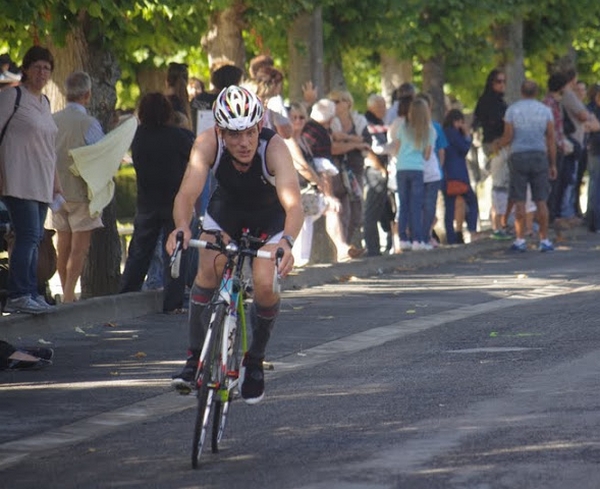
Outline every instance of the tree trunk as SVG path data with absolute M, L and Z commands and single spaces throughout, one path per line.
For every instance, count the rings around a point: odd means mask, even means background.
M 121 255 L 121 245 L 116 223 L 116 206 L 114 196 L 112 202 L 103 210 L 102 217 L 104 227 L 94 231 L 87 261 L 81 278 L 82 298 L 115 294 L 119 291 Z M 106 133 L 114 126 L 114 114 L 117 97 L 116 92 L 116 84 L 121 75 L 117 60 L 110 50 L 100 41 L 89 44 L 89 62 L 88 71 L 93 81 L 92 99 L 88 108 L 91 114 L 99 120 Z
M 310 50 L 311 60 L 311 75 L 312 81 L 317 90 L 318 98 L 325 96 L 326 90 L 325 83 L 324 60 L 324 46 L 323 31 L 322 6 L 317 6 L 312 13 L 311 36 Z
M 523 23 L 522 19 L 517 19 L 514 23 L 496 26 L 493 30 L 494 40 L 496 49 L 499 53 L 499 66 L 505 71 L 507 80 L 505 95 L 505 100 L 509 104 L 521 99 L 520 92 L 521 85 L 525 78 L 523 36 Z
M 342 55 L 338 48 L 335 48 L 334 52 L 330 53 L 330 57 L 325 66 L 325 74 L 326 78 L 325 82 L 326 88 L 326 94 L 333 90 L 346 90 L 347 88 L 342 65 Z
M 294 102 L 303 100 L 302 85 L 308 81 L 312 81 L 311 60 L 312 17 L 311 12 L 301 12 L 292 22 L 288 34 L 289 71 L 287 76 L 289 85 L 289 99 Z
M 121 273 L 120 269 L 122 252 L 121 243 L 116 224 L 116 203 L 114 197 L 110 204 L 103 210 L 102 219 L 105 227 L 93 231 L 88 257 L 81 278 L 81 298 L 84 299 L 92 297 L 110 295 L 118 293 L 119 289 Z
M 437 56 L 424 62 L 423 67 L 423 92 L 427 93 L 431 95 L 433 104 L 432 109 L 432 118 L 440 123 L 443 121 L 445 114 L 445 99 L 443 87 L 444 85 L 444 60 L 442 56 Z
M 120 76 L 117 61 L 102 40 L 90 44 L 86 39 L 85 32 L 89 32 L 89 17 L 83 12 L 80 16 L 80 25 L 70 32 L 63 47 L 52 46 L 52 51 L 55 57 L 54 86 L 49 89 L 54 112 L 64 103 L 64 80 L 72 71 L 81 70 L 87 71 L 92 80 L 92 98 L 88 107 L 89 113 L 98 119 L 106 133 L 112 128 L 116 101 L 116 83 Z M 102 217 L 104 227 L 93 232 L 88 258 L 81 278 L 82 298 L 118 293 L 120 277 L 121 247 L 116 224 L 116 208 L 114 201 L 104 210 Z
M 324 215 L 316 220 L 313 225 L 313 240 L 310 258 L 310 264 L 328 264 L 335 263 L 337 251 L 334 244 L 327 233 L 326 224 L 326 216 Z
M 136 73 L 136 80 L 140 88 L 140 92 L 142 95 L 150 92 L 164 92 L 166 85 L 166 71 L 155 68 L 141 68 Z
M 69 32 L 66 38 L 65 45 L 60 47 L 53 44 L 52 40 L 49 38 L 47 44 L 55 59 L 54 68 L 51 81 L 47 86 L 45 91 L 51 102 L 52 111 L 56 112 L 63 109 L 66 103 L 64 84 L 67 78 L 73 71 L 80 70 L 87 70 L 87 52 L 88 48 L 82 28 L 78 27 Z
M 387 103 L 391 105 L 392 99 L 392 95 L 395 89 L 399 87 L 403 83 L 408 82 L 412 82 L 413 74 L 412 62 L 409 60 L 399 60 L 393 55 L 385 52 L 380 54 L 381 62 L 381 78 L 382 94 L 386 99 Z
M 219 60 L 226 60 L 233 63 L 240 68 L 245 69 L 245 48 L 244 41 L 242 37 L 242 30 L 244 26 L 244 15 L 245 7 L 242 0 L 237 0 L 232 6 L 220 11 L 214 13 L 211 20 L 211 26 L 208 32 L 202 37 L 201 42 L 202 47 L 208 54 L 209 67 Z
M 321 7 L 317 7 L 313 12 L 304 12 L 298 15 L 292 22 L 288 35 L 289 70 L 288 74 L 289 90 L 289 98 L 293 101 L 301 101 L 303 98 L 302 85 L 310 80 L 316 89 L 318 98 L 322 97 L 325 93 L 323 63 L 323 41 Z

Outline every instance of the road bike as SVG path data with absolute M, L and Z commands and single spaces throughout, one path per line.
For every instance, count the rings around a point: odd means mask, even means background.
M 271 252 L 258 249 L 266 243 L 268 239 L 251 236 L 248 230 L 244 230 L 238 242 L 232 241 L 225 243 L 223 234 L 219 231 L 202 230 L 202 232 L 214 236 L 214 242 L 193 239 L 189 241 L 188 247 L 203 248 L 217 251 L 227 259 L 222 272 L 220 285 L 216 290 L 209 304 L 210 318 L 204 341 L 194 382 L 197 398 L 197 406 L 192 449 L 192 467 L 197 469 L 205 442 L 210 430 L 212 453 L 217 453 L 225 430 L 231 403 L 240 393 L 240 367 L 244 354 L 247 350 L 247 307 L 251 301 L 252 287 L 251 277 L 244 277 L 244 264 L 255 259 L 272 259 Z M 171 276 L 178 278 L 183 244 L 183 232 L 177 235 L 176 246 L 171 258 Z M 284 250 L 280 248 L 275 252 L 274 292 L 279 290 L 279 280 L 277 269 Z

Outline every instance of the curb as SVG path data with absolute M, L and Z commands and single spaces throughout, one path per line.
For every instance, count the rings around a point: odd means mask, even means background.
M 0 317 L 0 339 L 11 342 L 19 342 L 21 337 L 30 336 L 36 336 L 41 339 L 46 335 L 67 331 L 78 327 L 89 326 L 139 317 L 148 314 L 162 311 L 162 291 L 152 291 L 136 292 L 91 298 L 83 301 L 60 305 L 50 312 L 37 315 L 11 315 Z

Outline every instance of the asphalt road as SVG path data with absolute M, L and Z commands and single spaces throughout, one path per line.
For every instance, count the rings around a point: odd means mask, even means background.
M 154 314 L 137 319 L 58 332 L 43 341 L 51 341 L 58 355 L 54 366 L 39 372 L 0 373 L 0 484 L 1 488 L 120 488 L 403 489 L 596 488 L 600 486 L 600 325 L 598 300 L 600 284 L 600 235 L 585 234 L 549 254 L 494 251 L 483 257 L 414 271 L 402 270 L 288 293 L 267 355 L 275 370 L 267 372 L 267 396 L 258 407 L 235 402 L 221 453 L 204 455 L 199 471 L 190 469 L 190 448 L 195 399 L 170 393 L 167 378 L 179 368 L 186 344 L 185 317 Z

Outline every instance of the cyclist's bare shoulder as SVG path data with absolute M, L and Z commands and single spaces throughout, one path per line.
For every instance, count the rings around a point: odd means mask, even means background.
M 214 160 L 217 150 L 217 129 L 213 127 L 214 128 L 209 128 L 199 134 L 196 139 L 193 146 L 190 157 L 190 165 L 193 166 L 208 164 L 210 166 Z

